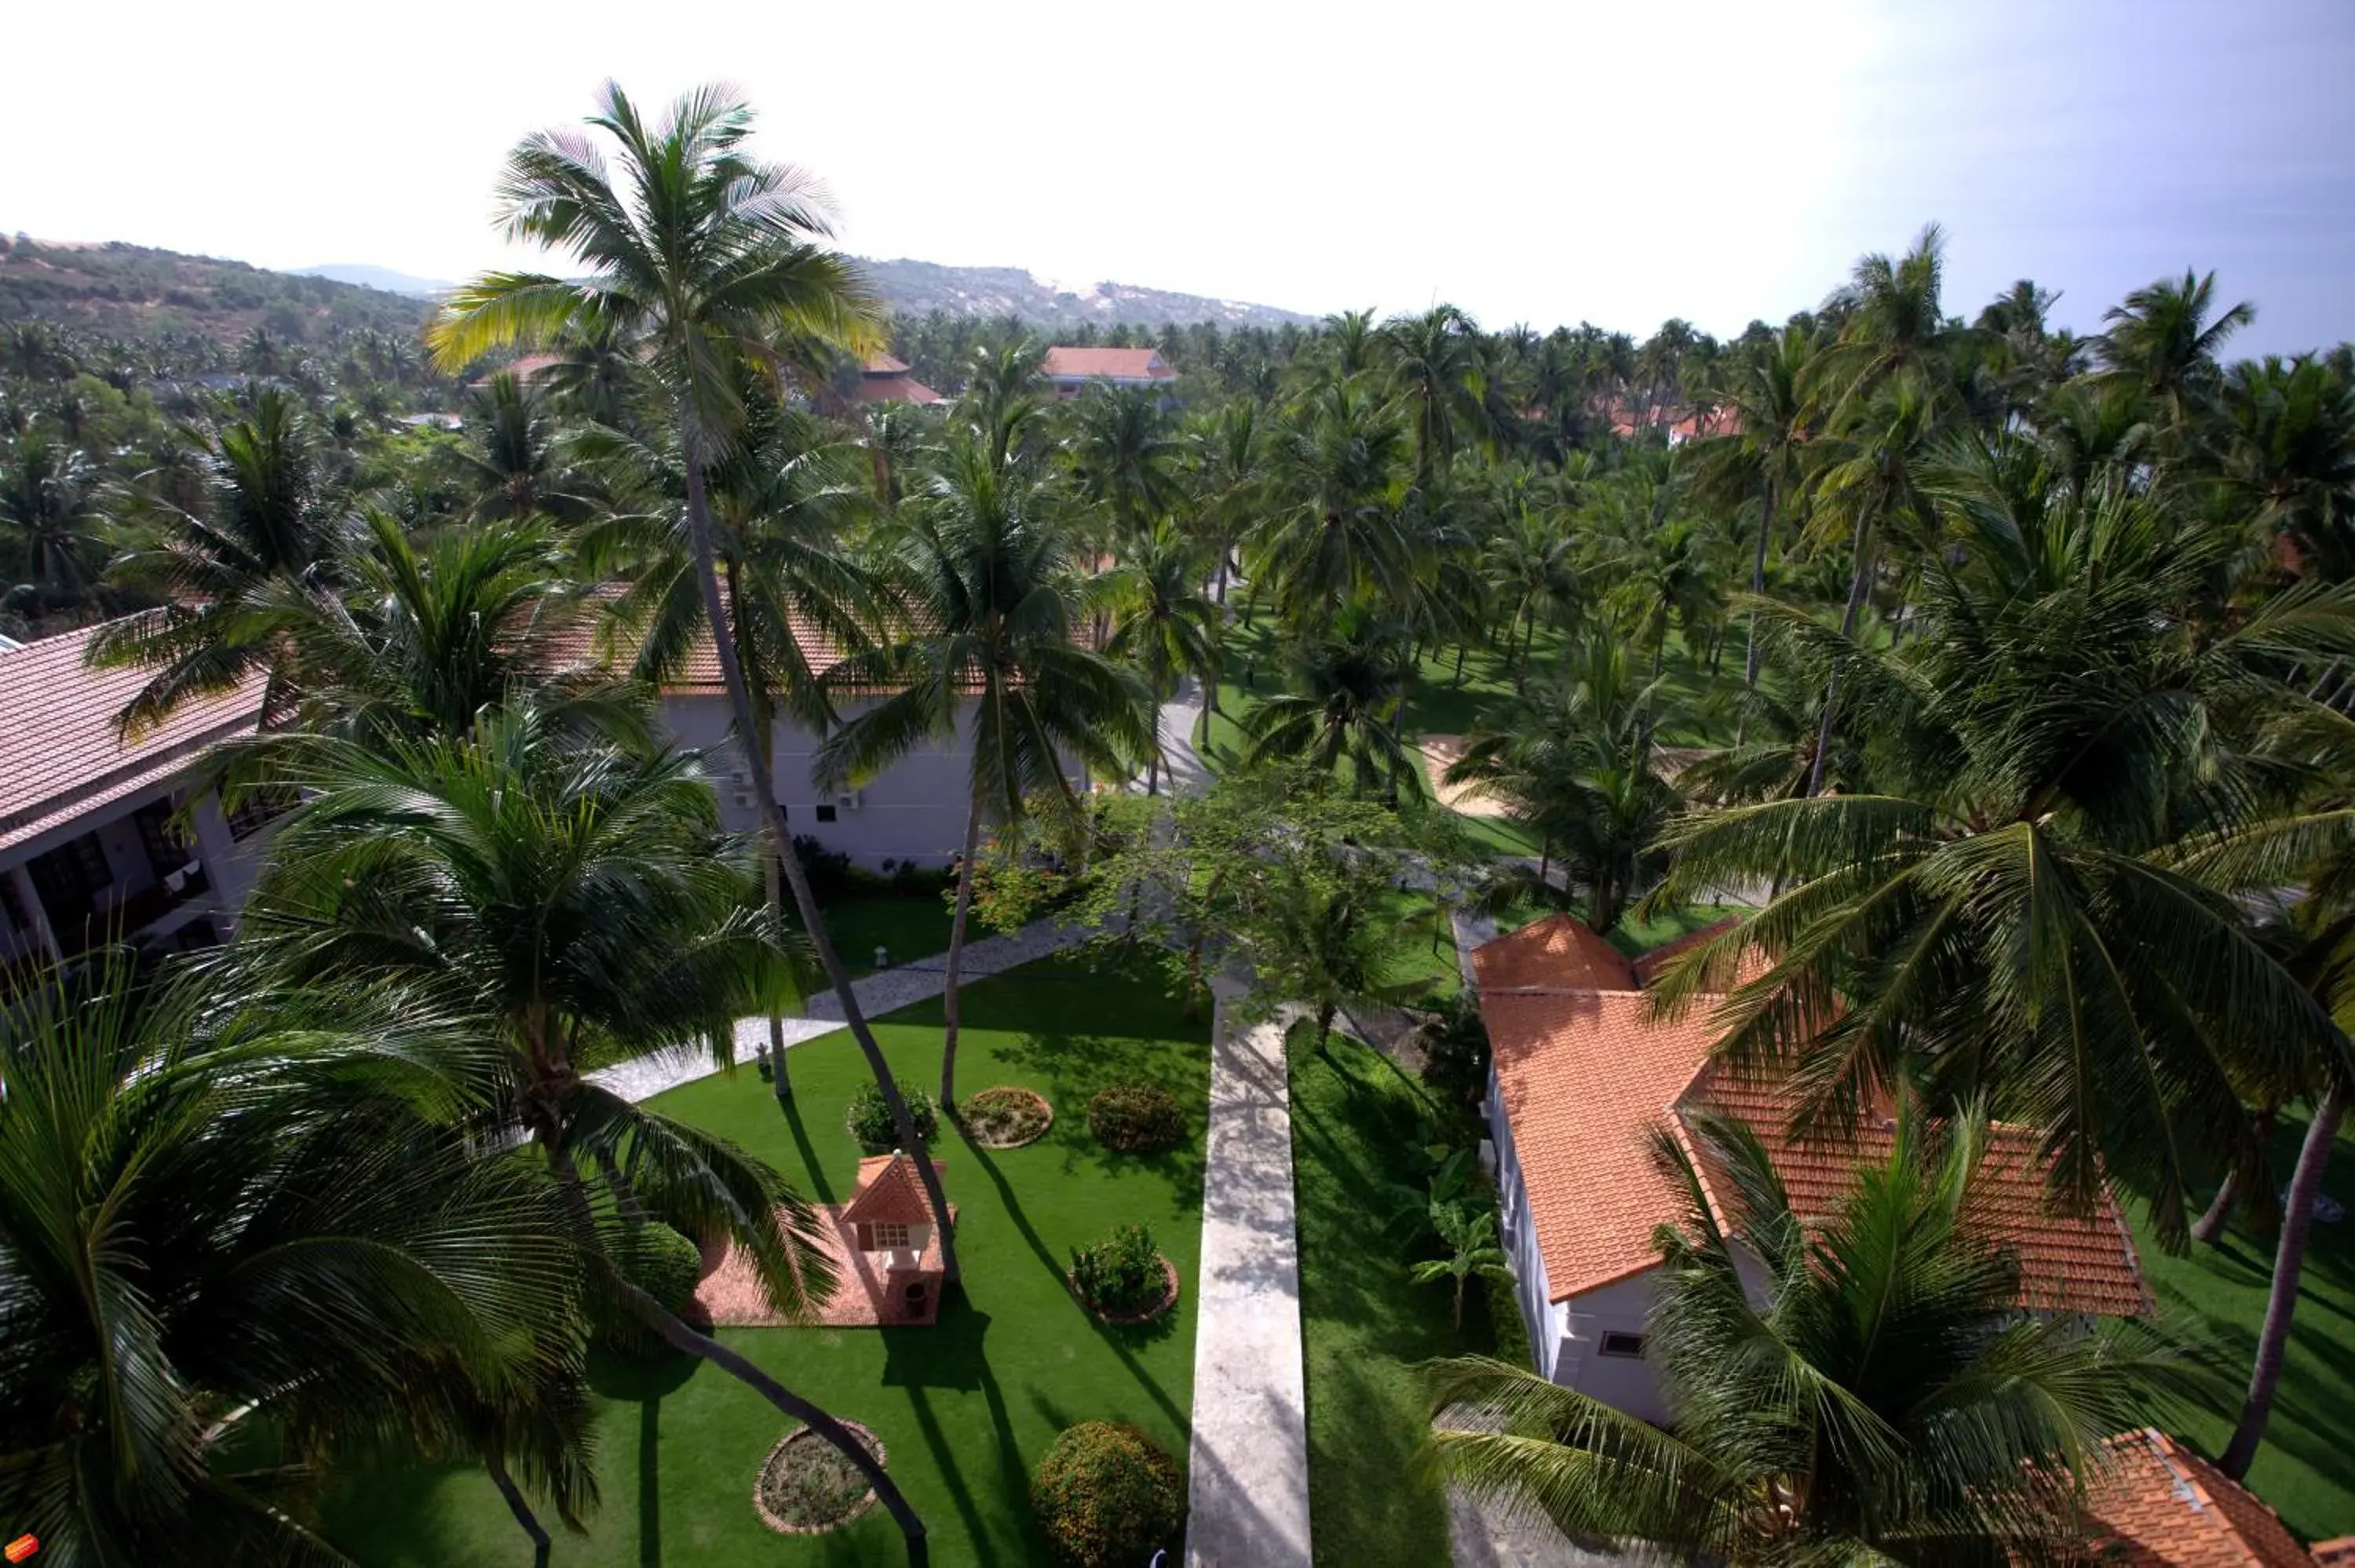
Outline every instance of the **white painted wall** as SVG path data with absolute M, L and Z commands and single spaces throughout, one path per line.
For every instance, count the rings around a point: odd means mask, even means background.
M 813 779 L 818 737 L 781 715 L 771 756 L 777 790 L 794 835 L 808 835 L 870 867 L 886 858 L 943 866 L 961 852 L 969 798 L 970 740 L 930 743 L 903 758 L 861 789 L 856 807 L 840 806 L 832 792 L 821 793 Z M 710 753 L 709 768 L 719 791 L 722 821 L 731 832 L 750 832 L 757 827 L 757 803 L 739 799 L 727 778 L 731 718 L 727 697 L 715 692 L 665 693 L 661 705 L 663 721 L 677 744 Z M 817 806 L 835 805 L 837 821 L 818 821 Z M 846 719 L 865 709 L 866 704 L 852 704 L 840 710 Z
M 1666 1424 L 1669 1415 L 1650 1356 L 1633 1358 L 1603 1355 L 1600 1349 L 1604 1332 L 1645 1334 L 1652 1301 L 1656 1270 L 1650 1270 L 1584 1293 L 1559 1305 L 1564 1332 L 1551 1379 L 1654 1424 Z
M 1551 1376 L 1564 1330 L 1561 1311 L 1550 1300 L 1547 1275 L 1529 1209 L 1528 1198 L 1509 1122 L 1503 1107 L 1499 1081 L 1492 1065 L 1484 1105 L 1497 1159 L 1496 1179 L 1499 1195 L 1499 1233 L 1516 1278 L 1516 1294 L 1530 1345 L 1534 1371 Z

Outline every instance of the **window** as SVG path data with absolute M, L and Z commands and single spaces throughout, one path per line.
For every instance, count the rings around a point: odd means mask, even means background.
M 831 823 L 837 821 L 837 808 L 831 804 L 820 804 L 815 807 L 815 821 L 820 823 Z
M 226 819 L 232 838 L 241 841 L 293 808 L 300 800 L 292 790 L 269 788 L 261 789 L 246 797 Z
M 133 816 L 149 864 L 158 880 L 184 866 L 191 857 L 189 844 L 178 823 L 175 821 L 169 800 L 156 800 L 140 808 Z
M 912 1244 L 911 1225 L 899 1223 L 876 1223 L 870 1228 L 874 1250 L 900 1250 L 910 1248 Z
M 1607 1331 L 1603 1334 L 1599 1350 L 1601 1356 L 1640 1360 L 1644 1353 L 1645 1338 L 1642 1334 L 1616 1331 Z
M 96 835 L 85 833 L 31 860 L 27 867 L 51 923 L 62 941 L 69 929 L 79 936 L 79 927 L 95 913 L 97 895 L 112 885 L 112 876 Z

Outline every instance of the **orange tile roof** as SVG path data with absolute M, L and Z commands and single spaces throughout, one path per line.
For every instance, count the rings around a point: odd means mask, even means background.
M 2086 1510 L 2099 1535 L 2097 1561 L 2127 1568 L 2310 1568 L 2328 1558 L 2304 1549 L 2269 1507 L 2214 1467 L 2153 1428 L 2117 1436 L 2105 1446 L 2110 1463 L 2089 1483 Z
M 909 364 L 885 352 L 868 356 L 862 361 L 862 372 L 870 376 L 886 376 L 902 375 L 911 368 Z
M 853 1198 L 840 1211 L 839 1218 L 843 1224 L 925 1224 L 932 1220 L 931 1208 L 913 1157 L 900 1151 L 860 1160 Z M 944 1163 L 936 1160 L 932 1164 L 936 1175 L 944 1173 Z
M 922 406 L 937 404 L 945 400 L 937 391 L 906 375 L 887 375 L 868 374 L 862 377 L 857 392 L 857 400 L 863 404 L 899 402 Z
M 229 694 L 190 701 L 162 724 L 126 744 L 117 735 L 115 720 L 154 673 L 139 668 L 92 669 L 83 663 L 85 649 L 99 629 L 93 626 L 0 652 L 0 849 L 24 842 L 91 811 L 172 778 L 213 742 L 250 730 L 259 718 L 263 683 L 258 677 Z
M 1708 997 L 1673 1019 L 1656 1016 L 1652 997 L 1633 983 L 1638 969 L 1573 916 L 1555 916 L 1474 949 L 1473 963 L 1499 1087 L 1552 1300 L 1563 1300 L 1644 1271 L 1657 1262 L 1653 1230 L 1682 1218 L 1684 1196 L 1653 1162 L 1653 1130 L 1664 1127 L 1689 1136 L 1686 1111 L 1703 1106 L 1743 1118 L 1768 1141 L 1797 1213 L 1827 1215 L 1838 1206 L 1860 1163 L 1887 1156 L 1891 1135 L 1886 1124 L 1860 1128 L 1858 1142 L 1836 1146 L 1790 1142 L 1787 1102 L 1773 1090 L 1748 1086 L 1708 1067 L 1719 1032 Z M 1982 1176 L 1986 1223 L 2017 1250 L 2023 1271 L 2022 1304 L 2035 1308 L 2137 1316 L 2152 1307 L 2127 1233 L 2113 1200 L 2090 1217 L 2051 1213 L 2032 1132 L 1998 1126 Z M 1697 933 L 1670 947 L 1689 947 L 1710 933 Z
M 1154 349 L 1054 346 L 1048 349 L 1043 366 L 1044 374 L 1051 379 L 1091 379 L 1103 376 L 1116 380 L 1174 380 L 1175 374 Z
M 2122 1215 L 2108 1193 L 2091 1214 L 2057 1213 L 2050 1203 L 2046 1165 L 2039 1157 L 2037 1134 L 2023 1126 L 1998 1123 L 1990 1128 L 1989 1146 L 1979 1170 L 1968 1211 L 1975 1224 L 2012 1249 L 2021 1267 L 2021 1306 L 2033 1309 L 2126 1317 L 2147 1315 L 2155 1307 Z M 1782 1090 L 1742 1081 L 1714 1067 L 1700 1075 L 1678 1104 L 1678 1116 L 1689 1134 L 1691 1112 L 1703 1108 L 1738 1118 L 1756 1130 L 1770 1150 L 1795 1211 L 1805 1217 L 1828 1215 L 1837 1209 L 1854 1182 L 1859 1167 L 1886 1160 L 1894 1143 L 1894 1122 L 1886 1117 L 1867 1119 L 1849 1140 L 1795 1140 L 1790 1137 L 1792 1101 Z M 1723 1210 L 1730 1197 L 1706 1160 L 1700 1173 L 1712 1204 Z
M 1670 962 L 1690 949 L 1717 938 L 1738 923 L 1738 917 L 1730 916 L 1707 927 L 1686 934 L 1648 951 L 1634 961 L 1634 974 L 1637 984 L 1649 987 Z M 1749 968 L 1751 961 L 1745 954 L 1743 969 Z
M 1607 940 L 1572 916 L 1555 914 L 1476 947 L 1472 955 L 1476 979 L 1484 992 L 1533 987 L 1632 991 L 1636 989 L 1636 969 Z

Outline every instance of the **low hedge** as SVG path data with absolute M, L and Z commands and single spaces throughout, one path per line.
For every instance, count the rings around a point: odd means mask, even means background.
M 1146 1085 L 1119 1085 L 1100 1091 L 1087 1105 L 1089 1128 L 1097 1139 L 1107 1148 L 1123 1152 L 1151 1152 L 1176 1147 L 1188 1134 L 1185 1115 L 1174 1097 L 1156 1086 Z
M 666 1224 L 653 1222 L 631 1226 L 617 1222 L 600 1229 L 607 1254 L 623 1276 L 674 1314 L 683 1311 L 692 1300 L 701 1277 L 701 1252 L 696 1242 Z M 591 1290 L 592 1328 L 599 1341 L 623 1355 L 651 1351 L 660 1343 L 658 1337 L 608 1290 Z
M 1167 1282 L 1154 1238 L 1146 1225 L 1132 1223 L 1116 1226 L 1105 1240 L 1092 1246 L 1073 1249 L 1071 1277 L 1075 1292 L 1091 1307 L 1114 1315 L 1143 1314 L 1161 1305 L 1167 1296 Z
M 1174 1460 L 1134 1425 L 1089 1421 L 1065 1429 L 1050 1447 L 1033 1477 L 1032 1503 L 1040 1523 L 1065 1560 L 1080 1568 L 1131 1568 L 1148 1562 L 1156 1548 L 1177 1548 L 1186 1509 L 1182 1475 Z

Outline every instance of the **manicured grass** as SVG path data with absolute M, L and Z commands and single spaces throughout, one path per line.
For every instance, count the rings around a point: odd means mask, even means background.
M 1646 917 L 1629 913 L 1605 937 L 1625 956 L 1633 959 L 1692 932 L 1715 924 L 1727 916 L 1753 913 L 1749 906 L 1710 904 L 1698 904 L 1664 910 Z
M 2334 1224 L 2314 1224 L 2283 1373 L 2267 1435 L 2247 1480 L 2295 1531 L 2310 1540 L 2355 1533 L 2355 1214 Z M 2220 1452 L 2233 1428 L 2266 1305 L 2275 1244 L 2237 1223 L 2215 1249 L 2194 1243 L 2186 1256 L 2169 1256 L 2158 1247 L 2138 1202 L 2128 1203 L 2145 1273 L 2159 1308 L 2158 1327 L 2214 1356 L 2222 1386 L 2177 1424 L 2177 1434 L 2211 1457 Z M 2324 1192 L 2344 1203 L 2355 1199 L 2355 1137 L 2343 1128 L 2324 1181 Z M 2271 1151 L 2275 1172 L 2286 1182 L 2306 1124 L 2285 1116 Z
M 1304 1036 L 1295 1035 L 1291 1073 L 1293 1137 L 1306 1382 L 1312 1531 L 1316 1563 L 1338 1568 L 1423 1568 L 1449 1561 L 1446 1513 L 1443 1490 L 1421 1478 L 1413 1463 L 1429 1424 L 1428 1402 L 1418 1364 L 1433 1357 L 1496 1349 L 1484 1291 L 1469 1294 L 1464 1331 L 1455 1330 L 1448 1287 L 1415 1286 L 1408 1276 L 1410 1248 L 1380 1239 L 1376 1229 L 1388 1210 L 1387 1183 L 1401 1179 L 1400 1151 L 1419 1142 L 1430 1101 L 1422 1086 L 1377 1053 L 1337 1034 L 1320 1059 Z
M 1094 1417 L 1136 1424 L 1184 1462 L 1188 1434 L 1208 1072 L 1207 1020 L 1188 1020 L 1161 989 L 1159 970 L 1102 968 L 1067 956 L 968 989 L 959 1062 L 960 1089 L 1025 1084 L 1054 1103 L 1058 1121 L 1045 1140 L 1017 1151 L 978 1151 L 948 1132 L 939 1144 L 968 1283 L 931 1330 L 724 1330 L 719 1336 L 801 1393 L 873 1429 L 887 1446 L 890 1468 L 930 1528 L 935 1564 L 1015 1567 L 1052 1560 L 1027 1507 L 1028 1475 L 1059 1429 Z M 879 1510 L 835 1535 L 795 1539 L 767 1531 L 751 1504 L 758 1466 L 789 1423 L 726 1374 L 679 1357 L 600 1366 L 600 1508 L 585 1538 L 559 1534 L 552 1561 L 568 1568 L 893 1563 L 902 1559 L 897 1531 Z M 847 1200 L 859 1152 L 842 1128 L 846 1101 L 868 1077 L 851 1040 L 837 1034 L 791 1053 L 796 1101 L 787 1117 L 754 1074 L 707 1079 L 659 1097 L 659 1109 L 723 1134 L 774 1163 L 819 1201 Z M 528 1564 L 527 1544 L 479 1471 L 410 1467 L 356 1478 L 326 1510 L 330 1536 L 370 1568 Z M 1146 1222 L 1184 1280 L 1180 1306 L 1156 1325 L 1118 1330 L 1094 1323 L 1071 1300 L 1062 1279 L 1071 1250 L 1129 1219 Z M 1176 1152 L 1145 1158 L 1107 1154 L 1085 1132 L 1084 1104 L 1095 1090 L 1122 1080 L 1160 1083 L 1187 1107 L 1196 1135 Z M 939 1075 L 938 1003 L 894 1013 L 877 1032 L 902 1081 L 932 1086 Z
M 852 894 L 821 901 L 822 913 L 838 953 L 855 978 L 875 972 L 874 957 L 878 945 L 886 948 L 894 968 L 946 952 L 953 916 L 947 902 L 936 890 L 908 894 Z M 976 939 L 990 934 L 975 923 L 968 935 Z

